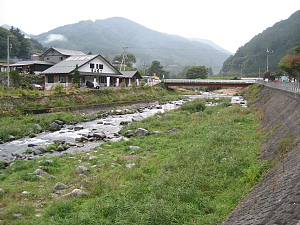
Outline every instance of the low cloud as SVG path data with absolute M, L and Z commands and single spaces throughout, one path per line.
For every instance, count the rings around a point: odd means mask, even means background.
M 67 38 L 64 36 L 60 34 L 51 34 L 47 36 L 44 42 L 47 43 L 49 43 L 55 41 L 67 41 Z

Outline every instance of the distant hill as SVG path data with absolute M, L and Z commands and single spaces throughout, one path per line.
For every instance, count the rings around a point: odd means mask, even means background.
M 202 42 L 190 40 L 179 36 L 162 33 L 152 30 L 127 19 L 119 17 L 115 17 L 107 19 L 92 21 L 82 21 L 78 23 L 62 26 L 45 33 L 31 37 L 35 38 L 45 46 L 50 47 L 57 47 L 75 50 L 79 50 L 87 53 L 91 51 L 94 54 L 100 54 L 103 56 L 108 56 L 111 61 L 114 56 L 123 53 L 123 47 L 128 47 L 128 53 L 132 53 L 136 56 L 137 60 L 136 66 L 141 69 L 145 63 L 148 67 L 155 60 L 160 61 L 164 68 L 172 73 L 177 73 L 181 71 L 184 66 L 204 65 L 212 68 L 214 73 L 219 73 L 223 63 L 230 55 L 228 52 L 215 48 L 208 44 Z
M 210 45 L 216 49 L 225 53 L 230 54 L 228 55 L 232 55 L 234 54 L 226 50 L 212 41 L 207 39 L 191 38 L 189 38 L 189 40 L 194 41 L 196 41 Z
M 293 53 L 294 48 L 300 40 L 300 10 L 292 14 L 288 19 L 278 22 L 273 26 L 268 28 L 261 33 L 252 38 L 250 41 L 243 46 L 239 48 L 235 55 L 228 58 L 224 63 L 222 68 L 222 72 L 229 75 L 238 75 L 242 74 L 242 76 L 257 76 L 261 71 L 261 75 L 266 72 L 267 64 L 267 55 L 266 51 L 267 49 L 271 52 L 268 55 L 268 59 L 269 71 L 274 71 L 279 70 L 278 63 L 285 55 Z

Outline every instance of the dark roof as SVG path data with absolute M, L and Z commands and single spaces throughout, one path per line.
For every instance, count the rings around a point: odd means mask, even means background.
M 138 78 L 142 78 L 142 77 L 138 71 L 121 71 L 121 72 L 123 76 L 121 77 L 130 78 L 131 78 L 135 76 Z

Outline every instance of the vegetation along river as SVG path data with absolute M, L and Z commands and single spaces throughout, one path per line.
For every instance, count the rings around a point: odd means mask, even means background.
M 205 93 L 201 95 L 184 96 L 184 100 L 173 101 L 159 106 L 157 102 L 151 103 L 146 107 L 140 108 L 131 113 L 121 113 L 121 115 L 109 115 L 105 117 L 90 121 L 77 123 L 78 124 L 61 124 L 59 129 L 55 131 L 45 131 L 33 137 L 26 137 L 1 144 L 0 145 L 0 161 L 11 161 L 19 158 L 30 159 L 41 156 L 56 155 L 60 155 L 66 153 L 71 153 L 75 151 L 83 151 L 92 149 L 98 146 L 105 141 L 117 141 L 123 138 L 119 133 L 121 130 L 123 125 L 135 121 L 139 121 L 145 118 L 155 115 L 159 113 L 163 113 L 168 110 L 173 110 L 186 101 L 195 99 L 196 98 L 209 98 L 232 97 L 224 94 L 209 93 Z M 49 150 L 49 146 L 54 144 L 58 145 L 67 146 L 61 148 L 59 151 Z

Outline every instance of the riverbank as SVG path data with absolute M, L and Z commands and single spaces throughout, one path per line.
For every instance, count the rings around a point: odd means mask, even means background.
M 268 87 L 263 87 L 258 96 L 258 100 L 255 104 L 259 111 L 261 118 L 261 129 L 268 134 L 262 143 L 260 157 L 271 162 L 272 167 L 263 178 L 233 211 L 223 224 L 226 225 L 255 225 L 262 224 L 271 225 L 275 224 L 294 225 L 300 224 L 300 126 L 300 95 L 293 93 Z
M 257 159 L 258 150 L 262 136 L 257 130 L 259 123 L 255 110 L 238 106 L 229 107 L 229 98 L 218 105 L 210 107 L 205 106 L 205 100 L 196 101 L 176 110 L 158 114 L 138 122 L 130 123 L 122 132 L 125 138 L 118 142 L 106 142 L 93 150 L 82 153 L 63 154 L 59 157 L 41 158 L 28 161 L 17 160 L 1 172 L 1 209 L 0 218 L 4 223 L 15 224 L 94 224 L 98 223 L 107 224 L 210 224 L 216 224 L 220 223 L 245 194 L 249 191 L 266 167 L 264 163 Z

